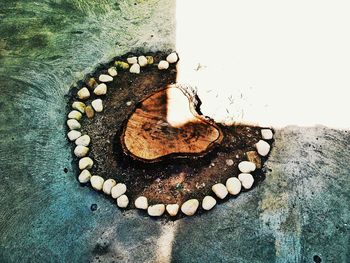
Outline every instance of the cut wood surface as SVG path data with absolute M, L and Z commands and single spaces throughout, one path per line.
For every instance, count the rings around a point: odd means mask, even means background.
M 206 119 L 195 111 L 193 100 L 189 94 L 180 88 L 173 86 L 169 86 L 151 95 L 139 103 L 130 117 L 127 121 L 121 136 L 121 141 L 124 151 L 136 159 L 146 162 L 153 162 L 161 160 L 165 157 L 170 156 L 175 157 L 202 156 L 211 150 L 215 144 L 222 140 L 222 133 L 219 127 L 214 123 Z

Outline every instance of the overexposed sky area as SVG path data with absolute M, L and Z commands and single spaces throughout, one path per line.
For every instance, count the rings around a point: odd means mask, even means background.
M 283 127 L 288 125 L 311 126 L 318 124 L 336 128 L 350 128 L 350 108 L 349 104 L 350 90 L 350 1 L 298 0 L 291 1 L 277 0 L 253 1 L 213 0 L 178 0 L 176 14 L 177 23 L 176 40 L 176 48 L 180 57 L 178 82 L 189 84 L 198 87 L 198 93 L 203 103 L 202 112 L 218 121 L 230 119 L 263 125 L 270 125 L 274 127 Z

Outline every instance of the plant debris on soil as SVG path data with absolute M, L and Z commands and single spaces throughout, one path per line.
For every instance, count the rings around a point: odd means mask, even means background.
M 185 158 L 166 158 L 158 162 L 147 163 L 134 159 L 123 151 L 120 138 L 127 121 L 140 101 L 170 84 L 176 83 L 176 62 L 166 70 L 159 70 L 156 65 L 149 65 L 142 67 L 140 74 L 131 74 L 128 69 L 118 71 L 118 76 L 114 78 L 113 82 L 107 83 L 108 89 L 107 95 L 102 96 L 104 107 L 103 112 L 95 114 L 93 118 L 83 118 L 81 132 L 90 136 L 91 140 L 89 156 L 95 161 L 90 174 L 101 176 L 106 179 L 111 178 L 126 184 L 127 192 L 130 202 L 128 209 L 133 208 L 135 199 L 140 196 L 146 196 L 150 205 L 159 203 L 168 204 L 176 203 L 180 205 L 188 199 L 195 198 L 201 201 L 207 195 L 215 196 L 211 189 L 215 183 L 225 183 L 228 178 L 239 175 L 238 165 L 242 160 L 247 160 L 247 152 L 256 151 L 255 145 L 261 138 L 261 127 L 242 125 L 235 125 L 227 126 L 219 123 L 215 124 L 222 130 L 223 140 L 204 156 L 189 156 Z M 126 61 L 126 58 L 137 55 L 129 53 L 97 68 L 94 74 L 88 76 L 71 91 L 70 102 L 76 100 L 75 95 L 77 90 L 84 86 L 93 90 L 94 85 L 92 78 L 97 80 L 99 75 L 107 72 L 108 67 L 114 66 L 116 60 Z M 257 169 L 252 174 L 255 180 L 253 187 L 265 178 L 263 169 Z M 166 53 L 159 52 L 146 55 L 153 55 L 155 64 L 166 57 Z M 91 97 L 87 100 L 87 104 L 98 97 L 91 92 Z M 267 158 L 257 155 L 263 165 Z M 230 198 L 237 198 L 228 195 L 222 202 Z M 200 207 L 197 213 L 206 212 Z M 182 217 L 180 212 L 174 219 Z M 200 100 L 197 107 L 200 112 Z

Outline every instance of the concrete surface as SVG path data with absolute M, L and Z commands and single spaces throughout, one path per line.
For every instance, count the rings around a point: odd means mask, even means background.
M 175 1 L 48 1 L 34 2 L 22 0 L 17 1 L 1 1 L 0 48 L 0 163 L 1 170 L 0 199 L 2 210 L 0 214 L 0 262 L 250 262 L 326 262 L 350 262 L 350 209 L 349 204 L 350 179 L 350 135 L 348 130 L 341 131 L 320 126 L 309 128 L 292 126 L 277 130 L 275 146 L 267 165 L 267 178 L 257 188 L 217 207 L 210 213 L 173 222 L 152 219 L 136 211 L 120 212 L 113 203 L 89 188 L 79 186 L 75 178 L 76 173 L 72 168 L 70 151 L 64 133 L 67 93 L 71 85 L 99 64 L 136 47 L 152 50 L 174 48 L 175 37 L 174 20 Z M 90 210 L 91 204 L 97 204 L 97 211 Z

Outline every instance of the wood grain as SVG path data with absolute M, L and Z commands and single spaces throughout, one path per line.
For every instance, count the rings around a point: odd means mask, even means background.
M 222 133 L 219 127 L 213 122 L 204 118 L 195 111 L 193 100 L 188 93 L 180 89 L 182 93 L 188 99 L 188 110 L 192 113 L 193 118 L 180 126 L 175 126 L 170 123 L 167 118 L 169 89 L 179 89 L 178 87 L 173 86 L 169 86 L 144 99 L 138 104 L 132 114 L 127 121 L 121 136 L 121 142 L 125 153 L 136 159 L 146 162 L 154 162 L 159 161 L 167 157 L 203 156 L 212 149 L 215 144 L 219 143 L 222 139 Z

